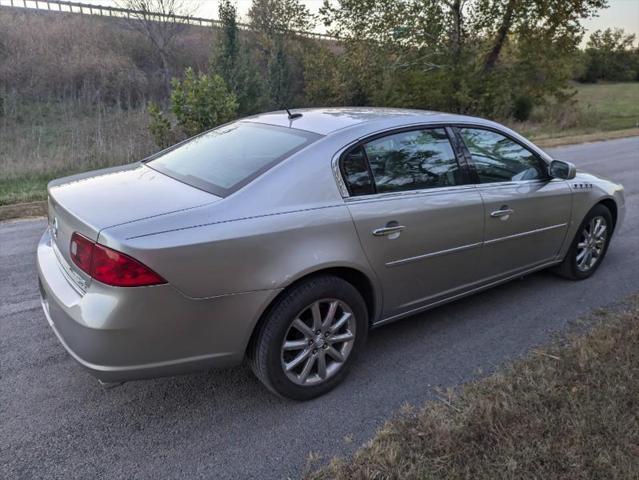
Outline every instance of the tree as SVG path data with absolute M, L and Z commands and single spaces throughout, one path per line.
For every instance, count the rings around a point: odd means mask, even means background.
M 326 0 L 320 13 L 330 32 L 344 38 L 346 56 L 366 48 L 371 62 L 358 65 L 357 75 L 377 80 L 365 84 L 365 97 L 425 108 L 434 108 L 504 117 L 512 114 L 517 104 L 542 103 L 549 94 L 562 99 L 571 76 L 571 67 L 584 31 L 580 21 L 606 6 L 606 0 L 409 0 L 400 2 L 389 0 Z M 385 68 L 380 71 L 379 61 Z
M 636 36 L 632 34 L 626 34 L 623 29 L 609 29 L 603 30 L 597 30 L 590 35 L 584 55 L 584 71 L 579 80 L 587 82 L 595 82 L 599 80 L 620 81 L 639 80 L 639 48 L 634 47 Z
M 287 35 L 294 34 L 301 31 L 309 31 L 313 29 L 315 23 L 315 19 L 306 6 L 298 0 L 253 0 L 252 4 L 249 10 L 248 15 L 250 21 L 251 27 L 257 31 L 262 33 L 271 39 L 278 35 Z
M 258 112 L 264 104 L 265 87 L 256 64 L 251 57 L 251 52 L 246 42 L 241 40 L 237 22 L 237 13 L 236 8 L 230 0 L 221 0 L 219 6 L 219 17 L 221 24 L 217 38 L 217 42 L 211 63 L 211 69 L 223 78 L 230 89 L 236 96 L 238 105 L 238 115 L 243 116 Z
M 186 16 L 192 13 L 196 8 L 197 4 L 188 0 L 119 0 L 119 4 L 126 8 L 136 11 L 128 21 L 130 26 L 146 37 L 157 53 L 160 61 L 162 78 L 167 97 L 170 93 L 171 83 L 170 59 L 174 48 L 177 35 L 185 28 L 183 21 L 174 16 Z
M 278 108 L 290 104 L 295 95 L 296 87 L 296 77 L 292 74 L 296 63 L 302 63 L 301 58 L 303 54 L 303 41 L 297 32 L 313 30 L 315 23 L 315 18 L 299 0 L 253 0 L 248 15 L 250 24 L 256 35 L 267 74 L 269 93 L 271 106 Z

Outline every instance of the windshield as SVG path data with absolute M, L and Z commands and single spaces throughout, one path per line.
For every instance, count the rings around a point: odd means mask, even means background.
M 185 183 L 221 196 L 225 196 L 249 182 L 282 160 L 321 137 L 310 132 L 277 126 L 245 122 L 235 122 L 205 133 L 161 154 L 147 163 L 148 166 Z

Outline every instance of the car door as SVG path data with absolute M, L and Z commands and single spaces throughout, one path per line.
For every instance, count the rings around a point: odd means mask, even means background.
M 566 181 L 549 178 L 546 162 L 535 153 L 505 133 L 486 128 L 460 126 L 456 131 L 461 138 L 485 206 L 485 230 L 483 252 L 483 269 L 488 275 L 488 279 L 508 275 L 550 262 L 555 259 L 565 238 L 571 213 L 571 191 Z
M 341 173 L 350 193 L 346 201 L 365 252 L 383 287 L 383 316 L 387 318 L 417 309 L 476 281 L 482 275 L 474 266 L 478 264 L 483 232 L 483 209 L 481 197 L 475 186 L 469 184 L 464 166 L 457 158 L 445 127 L 397 131 L 367 140 L 346 151 L 340 161 Z

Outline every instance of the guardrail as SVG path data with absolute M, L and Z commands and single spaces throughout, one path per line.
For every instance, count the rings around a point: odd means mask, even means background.
M 222 22 L 215 19 L 191 16 L 165 14 L 157 12 L 148 12 L 124 8 L 60 0 L 0 0 L 0 7 L 8 7 L 56 12 L 80 14 L 134 19 L 142 18 L 160 21 L 165 20 L 199 26 L 220 27 Z M 337 38 L 326 34 L 302 31 L 293 31 L 294 34 L 310 38 L 329 40 L 337 40 Z M 252 30 L 249 24 L 238 23 L 238 27 L 245 30 Z

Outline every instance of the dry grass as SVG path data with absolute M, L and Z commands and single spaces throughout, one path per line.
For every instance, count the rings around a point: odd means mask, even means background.
M 500 373 L 466 386 L 460 392 L 442 392 L 443 401 L 430 402 L 420 409 L 407 409 L 381 429 L 375 438 L 348 460 L 335 460 L 326 468 L 308 476 L 309 479 L 583 479 L 639 479 L 639 295 L 630 299 L 626 311 L 599 313 L 596 325 L 589 333 L 571 336 L 563 344 L 540 349 Z

